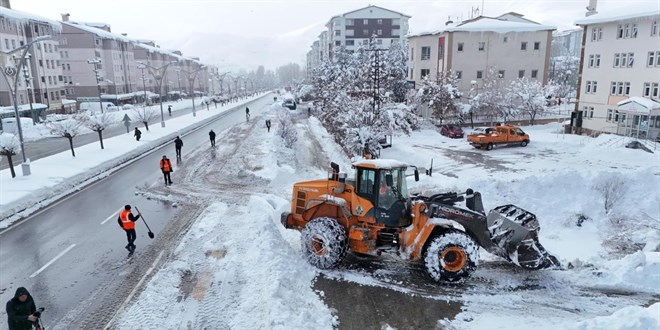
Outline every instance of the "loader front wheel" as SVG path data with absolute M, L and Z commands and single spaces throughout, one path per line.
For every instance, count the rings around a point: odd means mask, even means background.
M 334 268 L 346 257 L 348 241 L 345 229 L 334 219 L 329 217 L 320 217 L 312 220 L 308 223 L 302 231 L 301 238 L 301 248 L 303 255 L 309 263 L 318 268 L 325 269 Z
M 433 280 L 440 283 L 460 283 L 466 280 L 477 269 L 478 261 L 478 246 L 473 239 L 464 233 L 456 231 L 452 231 L 436 236 L 431 239 L 425 251 L 424 260 L 426 271 Z

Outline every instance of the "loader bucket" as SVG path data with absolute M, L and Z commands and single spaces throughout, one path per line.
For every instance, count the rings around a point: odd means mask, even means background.
M 538 240 L 539 222 L 534 214 L 516 206 L 512 205 L 504 205 L 491 210 L 487 216 L 487 223 L 489 230 L 490 238 L 495 245 L 489 248 L 489 252 L 503 257 L 524 268 L 529 269 L 559 268 L 561 266 L 557 258 L 548 253 Z

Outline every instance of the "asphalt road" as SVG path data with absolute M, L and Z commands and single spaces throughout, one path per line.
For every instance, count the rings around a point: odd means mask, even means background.
M 137 206 L 144 215 L 156 237 L 153 241 L 148 238 L 146 227 L 141 221 L 135 224 L 138 235 L 136 242 L 137 250 L 131 261 L 141 256 L 140 250 L 147 249 L 158 240 L 160 231 L 177 220 L 178 209 L 168 203 L 151 200 L 135 193 L 139 187 L 163 184 L 162 175 L 157 165 L 163 154 L 175 155 L 173 143 L 158 148 L 136 160 L 130 165 L 12 226 L 0 233 L 0 301 L 5 302 L 12 298 L 16 289 L 21 286 L 28 288 L 35 298 L 38 307 L 45 307 L 47 311 L 44 315 L 49 324 L 55 324 L 76 309 L 84 308 L 81 304 L 93 296 L 99 296 L 97 289 L 104 287 L 104 283 L 119 276 L 127 259 L 126 236 L 116 222 L 118 212 L 125 203 Z M 195 131 L 181 134 L 184 144 L 182 162 L 179 166 L 185 166 L 186 158 L 189 151 L 200 145 L 209 144 L 208 130 L 212 129 L 218 133 L 245 120 L 244 104 L 217 116 L 216 120 Z M 271 95 L 246 104 L 252 109 L 262 109 L 267 103 L 272 102 Z M 0 312 L 0 329 L 7 327 L 5 312 L 3 308 Z M 175 183 L 168 189 L 176 189 L 176 171 L 171 177 Z M 139 260 L 140 263 L 151 264 L 152 260 Z M 146 273 L 146 267 L 138 268 Z
M 23 142 L 26 152 L 26 157 L 33 161 L 41 158 L 50 156 L 63 151 L 70 150 L 68 139 L 61 137 L 51 137 L 32 141 Z M 98 135 L 95 131 L 78 136 L 73 139 L 74 147 L 77 147 L 91 143 L 99 143 Z M 103 131 L 103 137 L 104 139 L 123 134 L 127 134 L 124 124 L 119 124 Z M 164 116 L 166 123 L 170 120 L 175 120 L 175 118 L 192 113 L 192 107 L 173 111 L 171 118 L 167 113 L 167 106 L 164 104 Z M 21 172 L 19 165 L 22 163 L 22 157 L 20 153 L 11 158 L 18 176 Z M 135 127 L 139 127 L 144 133 L 144 124 L 132 121 L 129 130 L 131 136 Z M 195 99 L 195 111 L 207 111 L 206 107 L 199 104 L 202 100 Z M 0 170 L 8 168 L 8 163 L 4 158 L 0 160 Z M 150 121 L 149 125 L 160 125 L 160 115 Z M 212 112 L 215 108 L 214 105 L 208 105 Z

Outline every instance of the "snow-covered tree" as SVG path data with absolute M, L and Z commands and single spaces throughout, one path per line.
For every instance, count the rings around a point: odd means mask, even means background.
M 13 164 L 12 156 L 16 155 L 21 150 L 20 146 L 20 142 L 18 138 L 14 134 L 8 133 L 0 133 L 0 155 L 6 156 L 10 170 L 12 178 L 16 176 Z
M 457 84 L 457 77 L 451 72 L 442 73 L 437 81 L 433 81 L 427 76 L 423 78 L 422 85 L 412 99 L 412 103 L 414 107 L 425 106 L 432 109 L 432 117 L 441 121 L 448 119 L 452 119 L 457 120 L 461 118 L 461 114 L 457 103 L 461 96 L 461 94 L 456 86 Z
M 142 107 L 138 107 L 133 110 L 133 115 L 134 113 L 135 120 L 142 122 L 145 126 L 145 130 L 149 131 L 148 123 L 157 116 L 156 110 L 150 107 L 146 107 L 144 106 Z
M 534 126 L 534 121 L 537 115 L 542 115 L 547 110 L 546 97 L 552 95 L 553 87 L 548 85 L 544 86 L 537 80 L 531 80 L 526 78 L 522 78 L 511 82 L 507 89 L 507 97 L 510 101 L 511 106 L 515 107 L 519 113 L 528 115 L 530 118 L 530 124 Z
M 73 157 L 75 157 L 75 153 L 73 143 L 73 138 L 74 138 L 81 133 L 82 123 L 78 120 L 74 118 L 60 121 L 50 122 L 46 125 L 50 128 L 52 134 L 57 136 L 64 137 L 68 139 Z
M 511 115 L 515 115 L 507 103 L 506 92 L 506 86 L 503 78 L 496 67 L 493 66 L 487 71 L 482 80 L 482 86 L 475 85 L 471 92 L 473 96 L 470 100 L 471 111 L 476 114 L 487 118 L 492 123 L 496 117 L 506 117 Z
M 550 59 L 549 71 L 549 78 L 550 84 L 555 85 L 555 96 L 562 98 L 567 98 L 575 95 L 577 84 L 580 61 L 579 57 L 573 56 L 567 47 L 567 46 L 559 42 L 553 41 L 552 46 L 553 53 Z
M 407 63 L 408 60 L 407 45 L 404 40 L 402 43 L 392 43 L 384 56 L 384 75 L 385 73 L 384 86 L 385 90 L 392 93 L 392 101 L 397 102 L 403 102 L 408 91 L 407 86 L 407 74 L 408 70 Z
M 92 115 L 82 114 L 78 119 L 85 126 L 94 131 L 98 133 L 101 149 L 104 149 L 103 140 L 102 134 L 104 130 L 117 123 L 112 116 L 107 113 L 100 113 L 102 114 Z
M 278 134 L 283 140 L 287 148 L 292 148 L 294 144 L 297 140 L 297 132 L 291 119 L 289 112 L 284 109 L 277 112 L 278 128 Z

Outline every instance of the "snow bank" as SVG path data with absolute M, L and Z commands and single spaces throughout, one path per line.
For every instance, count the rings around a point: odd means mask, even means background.
M 602 329 L 617 330 L 625 330 L 660 329 L 660 303 L 656 303 L 646 308 L 637 306 L 626 307 L 609 316 L 598 317 L 588 320 L 579 323 L 574 329 L 579 330 L 598 330 Z

